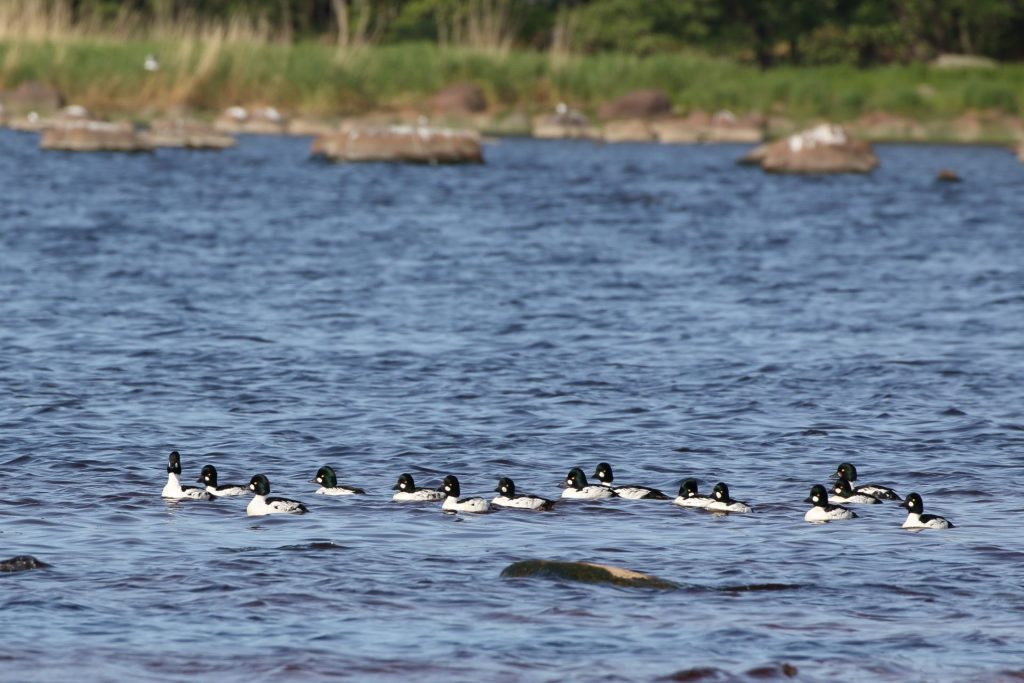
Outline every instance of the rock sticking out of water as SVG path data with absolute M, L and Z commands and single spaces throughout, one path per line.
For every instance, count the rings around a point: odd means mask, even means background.
M 463 131 L 422 126 L 353 126 L 335 134 L 316 137 L 310 151 L 313 157 L 338 162 L 369 162 L 376 161 L 435 164 L 483 163 L 483 159 L 479 135 L 472 131 Z
M 851 138 L 841 126 L 830 124 L 822 124 L 813 128 L 774 142 L 759 146 L 740 159 L 740 163 L 761 166 L 766 172 L 781 173 L 868 173 L 878 166 L 878 160 L 868 142 Z
M 23 555 L 0 561 L 0 572 L 17 572 L 51 567 L 49 565 L 29 555 Z
M 501 576 L 507 578 L 545 577 L 588 583 L 606 583 L 620 586 L 672 590 L 679 588 L 677 584 L 648 574 L 613 566 L 582 562 L 567 562 L 540 560 L 526 560 L 511 564 L 502 571 Z
M 80 152 L 144 152 L 153 150 L 150 142 L 139 135 L 131 124 L 89 120 L 66 121 L 59 125 L 54 125 L 43 130 L 40 139 L 40 148 L 46 150 L 54 150 Z

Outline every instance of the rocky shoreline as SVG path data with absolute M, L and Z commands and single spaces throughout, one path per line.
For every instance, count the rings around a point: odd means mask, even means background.
M 760 144 L 779 139 L 792 147 L 792 138 L 825 126 L 841 126 L 842 134 L 862 146 L 874 142 L 997 144 L 1010 145 L 1024 162 L 1024 118 L 994 112 L 967 112 L 952 120 L 922 121 L 884 112 L 871 112 L 851 121 L 797 121 L 778 115 L 766 116 L 756 112 L 736 113 L 727 110 L 676 112 L 666 94 L 653 90 L 638 90 L 606 103 L 593 115 L 560 102 L 553 111 L 532 116 L 520 111 L 498 111 L 489 105 L 481 89 L 469 83 L 452 84 L 418 106 L 329 120 L 283 112 L 270 105 L 232 106 L 212 118 L 209 113 L 178 111 L 158 114 L 146 125 L 93 116 L 79 105 L 66 106 L 60 92 L 44 83 L 28 82 L 0 95 L 0 126 L 41 133 L 41 148 L 75 151 L 149 151 L 160 146 L 199 149 L 225 149 L 234 145 L 238 134 L 268 134 L 314 136 L 311 155 L 333 161 L 399 161 L 419 163 L 481 163 L 480 140 L 483 136 L 523 135 L 543 139 L 573 139 L 604 143 L 644 143 L 677 144 L 724 143 Z M 874 166 L 863 153 L 854 170 L 867 173 Z M 766 169 L 787 172 L 789 162 L 770 162 Z

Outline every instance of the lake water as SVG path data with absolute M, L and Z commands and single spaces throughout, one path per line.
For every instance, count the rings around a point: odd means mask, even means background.
M 308 139 L 245 138 L 228 153 L 165 151 L 139 156 L 43 154 L 32 136 L 0 130 L 0 558 L 31 553 L 53 568 L 0 576 L 0 678 L 7 680 L 462 680 L 785 680 L 784 662 L 797 668 L 796 680 L 989 681 L 1024 679 L 1024 502 L 1024 167 L 1004 149 L 883 145 L 879 170 L 868 177 L 783 177 L 734 165 L 742 146 L 619 146 L 511 140 L 487 146 L 485 167 L 328 166 L 308 161 Z M 696 476 L 704 493 L 723 480 L 756 514 L 721 518 L 658 501 L 566 502 L 549 514 L 509 511 L 474 518 L 390 501 L 391 487 L 401 471 L 435 487 L 449 472 L 460 477 L 464 494 L 490 494 L 499 476 L 513 477 L 519 489 L 554 498 L 570 466 L 592 470 L 600 460 L 614 464 L 618 480 L 675 490 L 682 477 Z M 906 514 L 893 503 L 858 509 L 861 519 L 823 526 L 804 523 L 805 496 L 843 461 L 856 463 L 862 479 L 922 493 L 926 511 L 950 517 L 957 529 L 912 533 L 899 528 Z M 210 462 L 229 483 L 266 472 L 276 494 L 302 499 L 313 511 L 302 517 L 246 518 L 245 499 L 170 504 L 161 499 L 167 453 L 180 449 L 188 483 Z M 670 593 L 498 576 L 508 563 L 531 558 L 598 561 L 649 572 L 682 585 Z M 327 462 L 368 497 L 315 497 L 309 479 Z M 964 183 L 936 183 L 942 167 L 956 169 Z M 780 583 L 771 592 L 738 589 Z

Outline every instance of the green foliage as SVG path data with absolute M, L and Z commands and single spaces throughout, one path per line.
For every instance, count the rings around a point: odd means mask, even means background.
M 681 53 L 660 53 L 645 57 L 624 53 L 601 53 L 556 60 L 543 53 L 523 49 L 504 55 L 459 48 L 441 48 L 425 41 L 342 52 L 324 43 L 195 45 L 189 51 L 172 42 L 132 41 L 115 42 L 77 39 L 69 41 L 0 43 L 0 87 L 13 87 L 27 79 L 54 83 L 69 99 L 102 112 L 134 112 L 144 108 L 185 104 L 213 112 L 233 104 L 271 103 L 285 111 L 336 117 L 384 107 L 416 105 L 450 82 L 470 81 L 483 87 L 494 110 L 546 111 L 560 100 L 592 112 L 609 99 L 641 87 L 664 90 L 680 114 L 695 110 L 776 113 L 798 120 L 816 119 L 849 120 L 868 112 L 883 111 L 923 119 L 953 119 L 969 109 L 1018 113 L 1024 109 L 1024 66 L 1003 66 L 983 71 L 941 71 L 919 64 L 868 69 L 839 65 L 804 67 L 782 66 L 766 71 L 731 60 Z M 162 69 L 153 75 L 140 68 L 146 54 L 159 54 Z

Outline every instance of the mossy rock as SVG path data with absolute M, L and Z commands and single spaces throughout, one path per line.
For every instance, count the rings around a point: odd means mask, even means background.
M 501 574 L 502 578 L 546 577 L 592 584 L 605 583 L 619 586 L 671 590 L 678 589 L 677 584 L 651 575 L 619 567 L 583 562 L 567 562 L 540 560 L 526 560 L 513 563 L 504 569 Z

